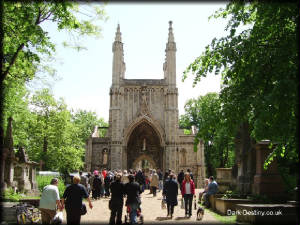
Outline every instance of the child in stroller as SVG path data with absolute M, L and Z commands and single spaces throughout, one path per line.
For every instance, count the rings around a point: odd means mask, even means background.
M 126 207 L 125 223 L 126 224 L 130 224 L 131 220 L 130 222 L 130 216 L 131 208 L 128 204 Z M 137 210 L 138 225 L 139 224 L 143 224 L 144 222 L 143 215 L 141 214 L 141 210 L 140 205 Z

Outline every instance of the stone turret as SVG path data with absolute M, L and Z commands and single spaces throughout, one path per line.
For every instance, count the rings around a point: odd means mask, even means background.
M 170 86 L 173 88 L 177 87 L 176 86 L 176 44 L 174 40 L 174 37 L 172 25 L 172 21 L 169 21 L 169 28 L 168 41 L 166 45 L 166 50 L 165 48 L 166 56 L 164 66 L 164 76 L 169 86 Z
M 125 69 L 124 54 L 123 50 L 123 46 L 120 29 L 120 25 L 118 24 L 117 30 L 114 43 L 113 44 L 112 50 L 113 54 L 113 58 L 112 77 L 112 86 L 115 87 L 119 87 L 120 81 L 120 79 L 124 79 Z

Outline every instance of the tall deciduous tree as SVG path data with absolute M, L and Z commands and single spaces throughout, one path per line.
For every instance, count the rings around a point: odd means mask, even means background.
M 299 103 L 298 94 L 299 83 L 298 78 L 299 58 L 297 46 L 299 42 L 299 2 L 282 3 L 276 2 L 271 3 L 254 1 L 250 3 L 234 1 L 227 5 L 226 9 L 222 9 L 215 13 L 214 17 L 230 18 L 226 28 L 229 32 L 228 36 L 218 39 L 214 39 L 201 55 L 192 63 L 188 67 L 184 74 L 183 80 L 191 70 L 195 75 L 194 84 L 213 71 L 217 74 L 221 74 L 223 82 L 220 96 L 223 104 L 223 110 L 230 123 L 237 129 L 240 124 L 249 124 L 251 137 L 257 140 L 267 139 L 277 146 L 268 159 L 268 163 L 276 155 L 291 161 L 298 161 L 297 141 L 298 143 L 297 120 L 299 119 L 298 108 Z M 244 29 L 241 25 L 248 25 Z
M 96 113 L 91 111 L 81 110 L 79 110 L 72 114 L 72 120 L 75 125 L 81 130 L 80 134 L 79 134 L 82 141 L 85 142 L 90 137 L 94 130 L 95 126 L 100 127 L 108 127 L 108 123 L 105 122 L 103 118 L 98 119 Z M 107 129 L 99 129 L 99 135 L 100 137 L 104 137 Z
M 26 146 L 25 146 L 32 160 L 39 161 L 43 170 L 57 170 L 62 172 L 82 169 L 83 163 L 86 139 L 91 133 L 95 125 L 105 125 L 103 119 L 98 119 L 94 112 L 88 112 L 80 109 L 76 114 L 72 114 L 67 108 L 67 106 L 62 98 L 56 100 L 49 89 L 44 89 L 40 91 L 37 91 L 29 100 L 30 118 L 24 121 L 24 123 L 31 123 L 26 126 L 27 128 L 25 139 L 29 141 Z M 23 136 L 19 137 L 18 138 L 20 143 Z
M 3 132 L 4 118 L 3 107 L 8 104 L 3 104 L 3 100 L 7 100 L 3 94 L 8 92 L 3 89 L 11 87 L 9 82 L 17 81 L 23 83 L 33 78 L 38 69 L 43 66 L 43 56 L 50 56 L 55 50 L 55 46 L 51 41 L 47 31 L 42 28 L 41 24 L 47 21 L 54 22 L 57 26 L 58 30 L 66 30 L 70 32 L 75 32 L 75 36 L 86 35 L 95 35 L 99 34 L 100 28 L 92 23 L 92 20 L 104 19 L 104 11 L 100 8 L 95 8 L 93 15 L 86 20 L 78 20 L 75 13 L 79 12 L 78 4 L 69 1 L 25 2 L 19 2 L 1 1 L 0 5 L 1 17 L 1 47 L 2 51 L 1 60 L 0 83 L 0 141 L 1 149 L 3 144 Z
M 180 121 L 180 127 L 190 128 L 192 125 L 196 126 L 198 131 L 195 140 L 195 151 L 200 140 L 203 140 L 205 149 L 204 148 L 206 166 L 208 175 L 215 175 L 215 168 L 222 167 L 231 167 L 234 161 L 233 140 L 233 136 L 230 131 L 226 118 L 223 117 L 221 102 L 217 93 L 209 93 L 204 96 L 200 96 L 196 99 L 189 99 L 185 105 L 185 114 L 181 116 Z

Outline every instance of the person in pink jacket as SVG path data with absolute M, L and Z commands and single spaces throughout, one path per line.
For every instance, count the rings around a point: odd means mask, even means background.
M 184 179 L 182 183 L 181 192 L 184 199 L 185 205 L 185 216 L 188 217 L 188 216 L 191 217 L 192 215 L 192 207 L 193 197 L 195 197 L 195 185 L 192 179 L 191 178 L 189 173 L 185 173 L 185 175 Z

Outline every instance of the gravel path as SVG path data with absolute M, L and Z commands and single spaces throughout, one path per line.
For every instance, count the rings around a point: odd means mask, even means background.
M 196 210 L 193 209 L 192 216 L 191 218 L 185 218 L 184 216 L 185 210 L 180 208 L 181 202 L 181 195 L 178 195 L 178 199 L 179 205 L 175 207 L 174 212 L 173 219 L 167 218 L 167 209 L 161 210 L 161 204 L 162 196 L 160 191 L 155 198 L 152 194 L 149 194 L 149 190 L 145 190 L 145 191 L 142 195 L 142 204 L 141 206 L 145 224 L 206 224 L 210 223 L 213 224 L 220 223 L 212 215 L 207 212 L 205 212 L 204 216 L 202 221 L 196 221 Z M 81 217 L 81 224 L 108 224 L 109 219 L 110 215 L 110 211 L 108 207 L 109 198 L 103 198 L 99 200 L 92 201 L 93 206 L 92 210 L 88 208 L 87 214 Z M 126 213 L 125 206 L 123 210 L 122 220 L 124 223 L 124 216 Z M 200 190 L 196 189 L 197 197 Z M 64 214 L 64 218 L 66 218 Z M 65 224 L 66 220 L 64 220 Z

